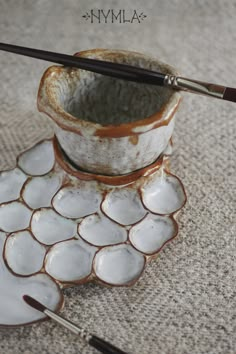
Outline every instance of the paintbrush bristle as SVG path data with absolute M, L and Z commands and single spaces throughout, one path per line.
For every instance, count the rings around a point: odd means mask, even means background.
M 234 88 L 226 87 L 224 94 L 223 99 L 229 101 L 236 102 L 236 89 Z
M 35 299 L 28 295 L 24 295 L 23 298 L 24 300 L 28 305 L 41 312 L 44 312 L 47 308 L 42 304 Z

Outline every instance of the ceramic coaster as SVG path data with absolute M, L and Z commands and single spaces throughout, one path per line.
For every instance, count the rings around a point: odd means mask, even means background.
M 0 173 L 0 251 L 2 256 L 0 260 L 0 286 L 1 290 L 0 325 L 17 325 L 35 322 L 44 318 L 42 314 L 30 308 L 22 300 L 23 293 L 31 295 L 53 310 L 59 310 L 64 302 L 61 289 L 92 281 L 111 286 L 131 286 L 140 278 L 148 260 L 156 256 L 163 246 L 178 234 L 176 215 L 186 202 L 186 195 L 181 181 L 169 172 L 167 160 L 163 158 L 142 176 L 134 180 L 122 177 L 121 182 L 115 186 L 98 180 L 88 180 L 88 174 L 81 172 L 82 179 L 73 176 L 75 169 L 71 166 L 71 174 L 64 169 L 53 149 L 53 138 L 39 143 L 19 156 L 16 168 Z

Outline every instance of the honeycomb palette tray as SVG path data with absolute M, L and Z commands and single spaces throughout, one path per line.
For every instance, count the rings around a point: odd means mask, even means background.
M 19 156 L 15 169 L 0 172 L 0 298 L 0 326 L 13 326 L 27 324 L 43 319 L 45 315 L 29 307 L 22 299 L 23 294 L 31 295 L 53 310 L 59 311 L 63 304 L 62 288 L 93 281 L 110 286 L 129 286 L 134 284 L 140 277 L 148 260 L 156 256 L 163 246 L 178 234 L 176 215 L 186 202 L 186 195 L 181 181 L 169 172 L 164 163 L 160 168 L 150 175 L 142 177 L 127 185 L 113 186 L 101 182 L 80 180 L 66 172 L 56 160 L 53 145 L 53 138 L 39 143 Z

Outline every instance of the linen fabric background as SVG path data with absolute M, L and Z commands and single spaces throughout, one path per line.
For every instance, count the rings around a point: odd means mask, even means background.
M 181 178 L 187 191 L 188 201 L 179 218 L 179 236 L 164 248 L 157 260 L 148 265 L 142 279 L 132 288 L 105 288 L 91 284 L 65 290 L 65 307 L 61 314 L 98 335 L 110 340 L 128 352 L 139 354 L 236 353 L 236 217 L 235 213 L 236 197 L 236 104 L 191 94 L 184 94 L 184 99 L 177 117 L 174 135 L 174 154 L 171 159 L 172 172 Z M 0 0 L 0 27 L 1 41 L 20 45 L 73 54 L 78 51 L 93 48 L 106 48 L 134 50 L 152 55 L 176 67 L 184 76 L 236 87 L 236 2 L 228 0 L 185 1 L 181 0 L 118 1 L 98 0 Z M 47 117 L 37 112 L 36 97 L 40 79 L 48 63 L 0 52 L 0 170 L 13 168 L 18 154 L 42 139 L 53 135 L 52 125 Z M 9 354 L 83 353 L 88 354 L 97 352 L 86 345 L 74 335 L 52 322 L 45 322 L 31 326 L 12 329 L 0 328 L 0 353 Z M 128 12 L 135 9 L 147 16 L 141 23 L 92 24 L 81 16 L 92 9 L 124 9 Z

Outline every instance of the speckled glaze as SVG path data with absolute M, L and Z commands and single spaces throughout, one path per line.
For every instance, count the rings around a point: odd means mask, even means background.
M 104 76 L 78 69 L 64 67 L 52 66 L 45 73 L 42 78 L 38 94 L 38 109 L 53 119 L 56 124 L 55 130 L 57 138 L 61 147 L 70 159 L 82 170 L 105 175 L 119 175 L 129 173 L 151 164 L 159 157 L 166 147 L 171 137 L 174 127 L 174 116 L 181 98 L 179 93 L 166 88 L 124 81 Z M 78 53 L 79 56 L 130 64 L 175 75 L 175 69 L 157 60 L 145 55 L 134 52 L 119 50 L 94 49 Z
M 169 172 L 169 158 L 172 148 L 171 137 L 174 125 L 174 115 L 180 100 L 180 95 L 162 88 L 138 85 L 96 75 L 85 71 L 53 66 L 48 69 L 41 82 L 38 97 L 39 109 L 47 113 L 56 123 L 56 136 L 38 143 L 18 156 L 16 167 L 12 170 L 0 172 L 0 289 L 1 293 L 0 314 L 0 326 L 13 326 L 32 323 L 44 319 L 44 315 L 26 305 L 21 296 L 28 293 L 53 310 L 59 310 L 63 305 L 62 289 L 94 281 L 106 286 L 131 286 L 140 278 L 148 261 L 155 258 L 164 245 L 178 234 L 177 214 L 186 202 L 186 195 L 180 179 Z M 79 55 L 134 64 L 171 73 L 175 72 L 169 67 L 138 53 L 106 50 L 90 50 Z
M 111 182 L 112 177 L 117 182 L 118 176 L 110 176 L 108 184 L 97 180 L 91 172 L 89 180 L 87 172 L 85 180 L 72 175 L 62 168 L 60 164 L 64 157 L 57 154 L 58 150 L 54 148 L 58 141 L 54 138 L 40 142 L 20 155 L 17 160 L 17 165 L 13 170 L 0 172 L 0 267 L 0 286 L 1 294 L 0 315 L 0 325 L 18 325 L 30 323 L 44 318 L 41 314 L 29 309 L 22 299 L 24 293 L 31 294 L 53 309 L 59 309 L 63 302 L 63 297 L 60 289 L 93 281 L 109 286 L 131 286 L 140 278 L 148 261 L 157 255 L 163 246 L 177 235 L 178 229 L 176 218 L 178 210 L 185 204 L 186 197 L 182 182 L 168 171 L 168 159 L 164 154 L 155 165 L 145 169 L 145 173 L 131 183 L 129 175 L 124 175 L 121 180 L 126 182 L 121 185 Z M 14 313 L 8 309 L 14 308 Z M 67 161 L 67 167 L 71 164 Z

